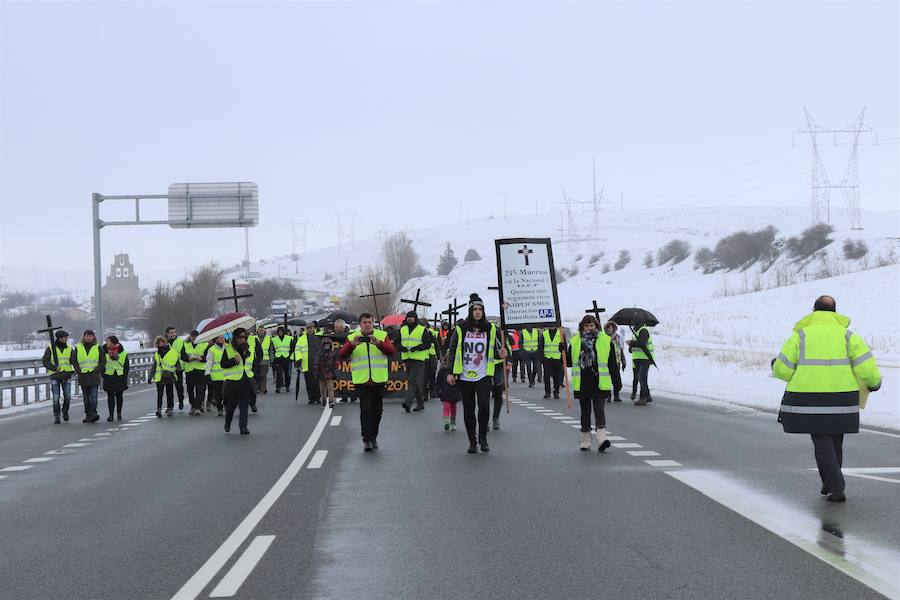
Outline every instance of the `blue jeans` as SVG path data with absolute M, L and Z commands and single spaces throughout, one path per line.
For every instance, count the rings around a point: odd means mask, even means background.
M 86 416 L 92 416 L 97 414 L 98 395 L 99 385 L 86 386 L 82 385 L 81 387 L 83 394 L 83 399 Z
M 650 366 L 650 361 L 646 359 L 636 359 L 633 361 L 634 366 L 640 386 L 640 399 L 650 399 L 651 396 L 648 384 L 648 377 Z
M 53 405 L 53 414 L 58 417 L 60 414 L 60 400 L 61 392 L 64 399 L 62 409 L 62 411 L 68 413 L 70 405 L 71 395 L 71 379 L 67 379 L 63 381 L 52 379 L 50 380 Z

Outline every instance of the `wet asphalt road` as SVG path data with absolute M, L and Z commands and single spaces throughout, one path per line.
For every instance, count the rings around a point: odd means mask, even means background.
M 221 418 L 210 415 L 138 420 L 155 410 L 155 394 L 146 386 L 126 396 L 126 424 L 81 424 L 78 408 L 69 424 L 54 426 L 48 407 L 0 421 L 0 468 L 30 466 L 23 470 L 0 472 L 0 546 L 4 560 L 0 598 L 173 598 L 251 514 L 260 517 L 197 590 L 196 597 L 293 598 L 646 598 L 877 598 L 881 595 L 846 572 L 878 587 L 879 574 L 900 572 L 900 475 L 884 475 L 885 480 L 847 477 L 848 503 L 838 506 L 822 500 L 809 438 L 783 434 L 772 415 L 739 409 L 725 410 L 660 399 L 645 408 L 626 403 L 607 405 L 608 426 L 618 445 L 605 454 L 578 452 L 577 410 L 566 412 L 563 400 L 542 400 L 541 393 L 518 383 L 512 387 L 512 415 L 502 417 L 502 430 L 490 433 L 491 453 L 467 456 L 465 431 L 443 432 L 439 402 L 430 401 L 424 414 L 405 414 L 396 401 L 387 402 L 378 453 L 363 454 L 356 405 L 340 405 L 323 418 L 321 408 L 294 402 L 293 393 L 260 397 L 260 414 L 250 416 L 251 436 L 224 435 Z M 861 432 L 845 441 L 845 468 L 900 467 L 900 437 Z M 256 508 L 305 446 L 314 451 L 263 512 Z M 823 554 L 822 560 L 798 547 L 807 533 Z

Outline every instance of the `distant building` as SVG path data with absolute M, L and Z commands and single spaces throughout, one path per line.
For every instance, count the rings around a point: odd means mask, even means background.
M 145 306 L 142 297 L 142 292 L 139 285 L 138 277 L 127 253 L 116 254 L 105 284 L 102 288 L 101 295 L 104 307 L 104 314 L 108 315 L 114 321 L 127 319 L 143 315 Z

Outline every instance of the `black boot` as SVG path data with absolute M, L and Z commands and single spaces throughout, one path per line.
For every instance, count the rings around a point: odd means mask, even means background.
M 480 441 L 480 447 L 481 451 L 486 453 L 490 451 L 489 445 L 488 444 L 486 438 L 485 438 Z
M 476 443 L 473 441 L 471 441 L 467 453 L 471 454 L 475 454 L 478 452 Z

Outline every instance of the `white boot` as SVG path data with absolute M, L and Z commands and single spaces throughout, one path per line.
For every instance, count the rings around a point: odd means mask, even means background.
M 605 428 L 597 429 L 598 449 L 599 452 L 603 452 L 610 447 L 611 443 L 607 438 L 607 429 Z
M 580 451 L 590 451 L 591 447 L 591 432 L 581 432 L 581 438 Z

